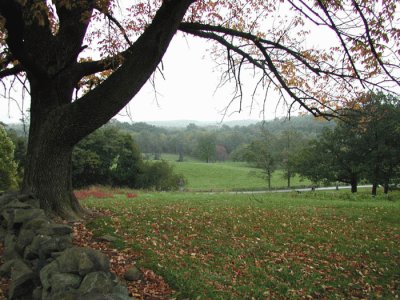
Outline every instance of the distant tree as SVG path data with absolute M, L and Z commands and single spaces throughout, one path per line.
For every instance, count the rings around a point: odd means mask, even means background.
M 8 135 L 4 127 L 0 123 L 0 190 L 16 189 L 18 185 L 17 180 L 17 165 L 14 159 L 14 151 L 15 147 L 12 141 Z
M 334 129 L 326 129 L 323 133 L 298 155 L 296 169 L 298 173 L 314 181 L 338 181 L 347 183 L 352 186 L 352 192 L 357 192 L 357 182 L 363 178 L 368 180 L 372 185 L 372 195 L 376 196 L 378 184 L 382 184 L 386 194 L 390 183 L 398 177 L 400 164 L 400 132 L 399 128 L 400 116 L 400 108 L 398 99 L 394 97 L 380 93 L 368 93 L 357 99 L 351 109 L 347 109 L 342 118 Z
M 356 130 L 358 135 L 362 136 L 363 143 L 360 152 L 366 153 L 366 158 L 364 162 L 364 175 L 367 180 L 372 183 L 372 195 L 375 196 L 377 192 L 378 183 L 384 186 L 384 192 L 387 193 L 389 184 L 393 182 L 399 174 L 400 160 L 400 103 L 397 98 L 381 93 L 367 93 L 358 102 L 360 106 L 354 115 L 351 121 L 355 124 Z
M 274 138 L 271 134 L 264 130 L 263 135 L 263 139 L 259 139 L 252 142 L 248 145 L 246 150 L 244 156 L 247 162 L 252 164 L 256 167 L 261 169 L 263 173 L 263 178 L 267 181 L 269 190 L 271 187 L 271 181 L 272 175 L 275 170 L 277 166 L 277 162 L 274 153 L 273 148 L 274 142 Z
M 15 147 L 14 154 L 14 159 L 17 164 L 17 171 L 18 183 L 22 182 L 26 161 L 27 140 L 25 136 L 21 135 L 21 132 L 15 131 L 17 130 L 7 128 L 7 133 L 8 135 L 12 141 Z
M 227 150 L 226 150 L 225 146 L 221 145 L 216 145 L 216 159 L 219 161 L 223 161 L 227 160 L 228 156 Z
M 246 161 L 246 153 L 248 145 L 248 144 L 243 143 L 236 147 L 230 154 L 230 159 L 234 161 L 239 161 L 243 162 Z
M 294 127 L 288 127 L 277 136 L 277 144 L 275 147 L 279 150 L 277 154 L 277 159 L 279 160 L 279 164 L 283 171 L 283 176 L 287 181 L 287 187 L 290 188 L 291 186 L 291 179 L 295 174 L 294 170 L 295 158 L 299 151 L 305 146 L 306 140 L 301 132 L 297 131 Z
M 206 162 L 209 163 L 215 159 L 216 153 L 216 137 L 214 133 L 207 132 L 203 132 L 202 134 L 198 136 L 197 145 L 197 152 L 199 157 Z
M 351 185 L 351 190 L 353 193 L 357 192 L 358 183 L 362 176 L 363 167 L 362 165 L 366 157 L 361 150 L 362 141 L 360 136 L 356 133 L 353 125 L 348 123 L 341 122 L 333 129 L 327 128 L 314 140 L 310 142 L 309 146 L 300 151 L 296 158 L 295 171 L 302 176 L 307 178 L 314 182 L 335 182 L 337 181 L 346 183 Z

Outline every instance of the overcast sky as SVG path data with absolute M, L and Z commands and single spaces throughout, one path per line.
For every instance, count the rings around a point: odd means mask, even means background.
M 221 73 L 216 68 L 216 64 L 211 58 L 207 50 L 209 46 L 202 40 L 194 38 L 187 39 L 178 34 L 172 42 L 163 60 L 164 73 L 165 81 L 159 73 L 156 78 L 156 92 L 149 82 L 130 103 L 129 110 L 133 121 L 197 120 L 211 121 L 252 119 L 270 119 L 276 116 L 283 116 L 287 112 L 283 109 L 276 109 L 276 105 L 273 99 L 269 99 L 264 116 L 262 112 L 262 96 L 258 96 L 258 102 L 253 103 L 253 108 L 249 109 L 252 84 L 248 81 L 244 82 L 244 88 L 248 87 L 245 100 L 240 114 L 236 112 L 239 107 L 239 103 L 234 103 L 224 118 L 224 112 L 227 105 L 232 98 L 233 86 L 227 86 L 217 89 Z M 21 116 L 15 104 L 9 103 L 3 97 L 0 101 L 0 121 L 7 123 L 18 122 Z M 116 117 L 121 120 L 131 120 L 122 116 Z M 24 103 L 27 109 L 28 103 Z M 16 98 L 21 96 L 17 93 Z M 125 113 L 124 109 L 121 114 Z

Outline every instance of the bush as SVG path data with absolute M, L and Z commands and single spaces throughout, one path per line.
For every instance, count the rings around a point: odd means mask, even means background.
M 148 162 L 144 164 L 143 173 L 139 177 L 138 184 L 138 188 L 149 188 L 154 189 L 158 191 L 177 190 L 183 185 L 185 184 L 185 180 L 183 176 L 179 174 L 175 174 L 172 166 L 165 161 L 160 161 L 158 162 Z
M 144 162 L 141 155 L 138 147 L 131 135 L 122 132 L 114 128 L 102 128 L 87 137 L 76 146 L 74 150 L 72 159 L 73 163 L 73 185 L 76 189 L 93 185 L 110 185 L 116 187 L 140 188 L 160 190 L 176 190 L 185 182 L 182 176 L 174 174 L 173 169 L 166 161 L 150 162 Z
M 113 128 L 103 128 L 93 133 L 80 142 L 75 148 L 72 156 L 73 168 L 73 187 L 79 188 L 97 184 L 127 187 L 135 187 L 137 175 L 141 172 L 142 159 L 138 147 L 130 135 Z
M 18 187 L 17 172 L 17 165 L 14 159 L 14 151 L 15 147 L 12 141 L 7 134 L 7 133 L 0 123 L 0 190 L 16 189 Z

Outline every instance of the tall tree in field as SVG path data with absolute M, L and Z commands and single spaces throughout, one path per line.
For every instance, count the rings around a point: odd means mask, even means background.
M 400 34 L 395 0 L 372 1 L 350 0 L 261 1 L 257 0 L 219 1 L 203 0 L 149 0 L 143 1 L 81 0 L 0 0 L 0 77 L 5 85 L 22 81 L 30 96 L 30 128 L 23 191 L 35 193 L 40 199 L 41 206 L 49 212 L 70 218 L 82 211 L 71 190 L 71 155 L 74 145 L 112 118 L 134 97 L 157 68 L 172 38 L 178 31 L 214 42 L 213 56 L 226 62 L 226 69 L 222 73 L 222 82 L 232 79 L 236 84 L 236 93 L 231 100 L 238 99 L 239 111 L 243 100 L 242 79 L 250 65 L 259 79 L 254 89 L 265 88 L 265 93 L 272 92 L 290 105 L 296 103 L 315 115 L 322 114 L 333 117 L 346 99 L 354 99 L 361 89 L 399 87 L 399 52 Z M 322 49 L 306 46 L 315 44 L 315 39 L 308 42 L 308 28 L 318 28 L 326 35 L 330 33 L 331 47 Z M 7 80 L 16 75 L 18 80 Z
M 358 134 L 353 122 L 351 123 L 340 122 L 334 129 L 326 128 L 318 137 L 318 139 L 314 140 L 306 147 L 299 152 L 295 160 L 294 168 L 297 173 L 315 182 L 323 182 L 330 183 L 338 181 L 343 182 L 350 185 L 353 193 L 357 192 L 358 183 L 362 179 L 364 162 L 367 160 L 367 155 L 362 147 L 363 143 L 363 138 Z
M 400 114 L 400 103 L 398 99 L 381 93 L 368 93 L 358 100 L 360 107 L 355 116 L 356 122 L 356 130 L 358 135 L 362 136 L 363 144 L 360 152 L 365 153 L 367 159 L 363 162 L 364 168 L 364 175 L 372 185 L 372 195 L 376 197 L 378 184 L 384 185 L 384 192 L 388 193 L 389 184 L 393 182 L 399 174 L 400 164 L 400 132 L 399 128 Z
M 204 132 L 205 133 L 200 133 L 200 134 L 197 141 L 197 152 L 199 157 L 206 162 L 209 163 L 214 160 L 215 160 L 216 154 L 216 136 L 214 133 Z
M 260 138 L 251 142 L 246 148 L 244 156 L 245 160 L 249 163 L 262 170 L 262 178 L 266 180 L 268 185 L 268 189 L 271 189 L 271 183 L 272 175 L 275 170 L 277 166 L 276 152 L 273 146 L 277 144 L 276 138 L 270 133 L 266 130 L 262 129 Z
M 280 167 L 284 170 L 283 176 L 287 181 L 287 187 L 291 189 L 291 179 L 295 174 L 294 170 L 295 158 L 299 151 L 303 148 L 307 141 L 301 133 L 297 131 L 290 127 L 285 130 L 277 137 L 277 141 L 280 151 L 278 159 L 280 160 Z

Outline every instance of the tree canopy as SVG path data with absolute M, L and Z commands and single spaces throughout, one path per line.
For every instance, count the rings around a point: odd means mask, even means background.
M 398 12 L 395 0 L 371 1 L 359 0 L 267 1 L 251 0 L 225 1 L 199 0 L 157 0 L 128 2 L 108 0 L 55 0 L 51 1 L 25 0 L 0 1 L 0 78 L 6 87 L 20 81 L 30 97 L 30 128 L 23 190 L 35 193 L 41 200 L 42 208 L 66 216 L 72 211 L 79 212 L 79 206 L 71 192 L 71 156 L 74 145 L 109 120 L 129 102 L 156 71 L 162 69 L 160 62 L 172 39 L 178 31 L 187 36 L 194 36 L 211 41 L 211 53 L 221 67 L 221 84 L 231 80 L 236 86 L 231 101 L 238 103 L 241 111 L 243 96 L 243 74 L 250 70 L 254 76 L 254 98 L 263 89 L 265 100 L 271 94 L 287 104 L 289 108 L 296 103 L 314 115 L 335 116 L 340 108 L 356 106 L 355 101 L 367 89 L 378 89 L 395 93 L 399 87 L 400 34 Z M 315 31 L 330 38 L 328 46 L 311 41 Z M 9 94 L 7 87 L 3 94 Z
M 400 162 L 399 131 L 399 120 L 400 112 L 398 99 L 380 93 L 374 94 L 368 93 L 359 100 L 360 108 L 347 114 L 345 118 L 339 121 L 337 126 L 333 129 L 326 128 L 324 132 L 307 147 L 300 151 L 296 159 L 296 169 L 299 174 L 316 182 L 321 181 L 338 181 L 351 184 L 353 193 L 357 191 L 357 184 L 362 179 L 366 179 L 373 185 L 372 194 L 376 195 L 377 184 L 383 185 L 386 194 L 390 184 L 398 183 Z

